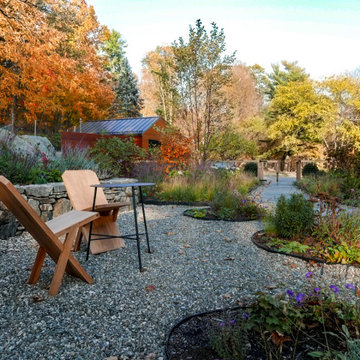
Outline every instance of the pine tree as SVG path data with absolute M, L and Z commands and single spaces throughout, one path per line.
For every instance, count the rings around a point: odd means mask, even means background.
M 125 54 L 124 48 L 126 47 L 126 42 L 122 39 L 121 34 L 114 30 L 113 29 L 105 45 L 104 50 L 108 57 L 107 69 L 111 74 L 113 82 L 113 89 L 115 93 L 115 98 L 110 110 L 110 115 L 113 117 L 136 117 L 141 116 L 140 111 L 142 104 L 138 88 L 137 81 L 133 74 L 130 66 Z
M 138 88 L 137 81 L 132 71 L 128 61 L 126 57 L 124 57 L 122 65 L 122 70 L 119 79 L 119 81 L 115 89 L 116 94 L 116 98 L 120 100 L 120 102 L 118 110 L 121 117 L 136 117 L 141 116 L 140 112 L 143 100 L 140 98 L 140 94 Z

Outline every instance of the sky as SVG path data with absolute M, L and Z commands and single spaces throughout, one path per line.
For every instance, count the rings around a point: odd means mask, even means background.
M 96 14 L 100 23 L 118 31 L 127 43 L 126 54 L 133 70 L 139 77 L 141 73 L 141 62 L 147 52 L 152 51 L 159 45 L 169 45 L 180 37 L 187 39 L 190 25 L 195 26 L 196 19 L 200 19 L 209 32 L 211 23 L 215 22 L 219 28 L 223 28 L 226 37 L 227 53 L 236 52 L 237 60 L 248 65 L 259 64 L 269 72 L 272 64 L 279 63 L 283 60 L 296 61 L 315 79 L 319 80 L 325 77 L 353 70 L 360 66 L 360 0 L 192 0 L 87 0 L 87 3 L 94 6 Z

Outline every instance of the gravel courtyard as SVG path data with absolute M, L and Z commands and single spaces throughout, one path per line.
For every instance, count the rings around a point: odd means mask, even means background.
M 287 288 L 297 289 L 306 281 L 305 274 L 310 268 L 305 262 L 286 256 L 269 253 L 255 247 L 251 241 L 251 235 L 262 228 L 261 222 L 255 221 L 239 223 L 219 221 L 202 221 L 182 216 L 185 206 L 160 206 L 146 205 L 146 211 L 153 254 L 146 254 L 144 240 L 142 244 L 143 262 L 148 271 L 139 273 L 135 241 L 127 241 L 127 248 L 93 256 L 86 263 L 84 247 L 76 256 L 96 282 L 92 286 L 70 276 L 65 275 L 59 294 L 55 297 L 49 297 L 46 288 L 50 283 L 55 265 L 48 259 L 37 285 L 31 286 L 26 284 L 36 252 L 36 245 L 28 234 L 0 242 L 0 359 L 104 359 L 117 356 L 121 359 L 165 360 L 164 347 L 166 337 L 171 327 L 182 318 L 197 312 L 236 305 L 237 301 L 254 296 L 257 291 L 279 292 Z M 359 277 L 359 269 L 338 266 L 325 266 L 323 281 L 333 283 L 355 282 Z M 119 215 L 120 230 L 124 233 L 133 233 L 133 212 L 127 212 Z M 318 276 L 321 268 L 311 267 L 312 271 Z

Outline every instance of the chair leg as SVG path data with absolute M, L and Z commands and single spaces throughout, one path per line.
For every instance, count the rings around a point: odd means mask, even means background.
M 31 273 L 28 282 L 30 284 L 36 284 L 39 278 L 40 274 L 46 255 L 46 250 L 42 247 L 40 245 Z
M 115 209 L 112 211 L 112 218 L 115 223 L 117 220 L 118 215 L 119 211 L 119 208 Z
M 55 270 L 50 286 L 49 291 L 49 295 L 53 296 L 57 294 L 59 290 L 63 276 L 64 276 L 65 269 L 68 262 L 72 245 L 75 238 L 77 234 L 78 229 L 73 227 L 66 236 L 63 246 L 63 249 L 59 257 L 56 265 Z
M 75 252 L 79 251 L 81 243 L 82 237 L 83 236 L 82 229 L 79 229 L 77 233 L 73 249 L 74 253 Z

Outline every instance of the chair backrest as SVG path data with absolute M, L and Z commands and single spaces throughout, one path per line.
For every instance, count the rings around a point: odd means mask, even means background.
M 93 203 L 94 191 L 95 189 L 89 185 L 99 184 L 99 180 L 95 172 L 91 170 L 67 170 L 62 174 L 62 178 L 72 205 L 75 210 L 80 210 L 91 209 Z M 103 191 L 103 189 L 97 188 L 96 205 L 102 205 L 108 203 Z
M 0 176 L 0 199 L 11 213 L 12 213 L 39 244 L 40 246 L 44 248 L 51 258 L 56 262 L 62 250 L 62 244 L 60 241 L 40 217 L 21 195 L 11 182 L 3 176 Z

